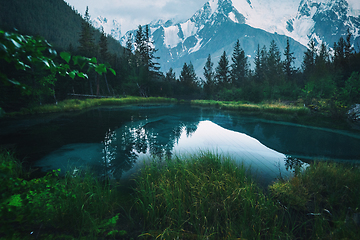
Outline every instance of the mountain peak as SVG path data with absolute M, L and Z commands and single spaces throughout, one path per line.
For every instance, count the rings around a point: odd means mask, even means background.
M 171 66 L 176 72 L 180 72 L 183 63 L 192 61 L 198 75 L 201 71 L 209 53 L 215 63 L 223 52 L 232 52 L 235 41 L 239 38 L 243 48 L 249 57 L 249 62 L 252 63 L 258 45 L 262 46 L 267 45 L 274 39 L 282 52 L 289 36 L 296 56 L 297 67 L 301 64 L 303 54 L 310 39 L 315 38 L 318 43 L 325 41 L 329 46 L 338 41 L 340 37 L 345 35 L 348 28 L 352 34 L 355 47 L 360 44 L 360 16 L 355 8 L 357 0 L 270 0 L 209 0 L 190 18 L 182 22 L 164 21 L 158 21 L 150 23 L 151 34 L 159 55 L 161 65 L 166 72 Z

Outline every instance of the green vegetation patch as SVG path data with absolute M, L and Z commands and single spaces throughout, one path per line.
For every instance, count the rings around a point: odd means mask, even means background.
M 120 193 L 116 189 L 116 185 L 111 185 L 109 181 L 100 181 L 92 175 L 88 173 L 84 174 L 73 174 L 67 173 L 66 177 L 62 178 L 58 176 L 59 169 L 48 173 L 44 177 L 29 179 L 22 171 L 20 165 L 12 155 L 5 151 L 0 152 L 0 178 L 1 182 L 0 189 L 1 198 L 0 203 L 0 237 L 16 239 L 32 239 L 36 238 L 45 239 L 49 239 L 52 233 L 59 233 L 56 235 L 66 234 L 70 239 L 79 238 L 86 236 L 86 239 L 93 239 L 99 237 L 113 236 L 123 236 L 126 232 L 118 228 L 117 221 L 119 217 L 121 207 L 119 204 Z
M 207 152 L 201 152 L 195 155 L 165 160 L 155 160 L 145 165 L 135 178 L 134 187 L 123 188 L 115 181 L 107 179 L 101 180 L 90 173 L 68 172 L 65 177 L 59 177 L 58 170 L 51 171 L 42 177 L 30 178 L 30 174 L 23 171 L 21 165 L 12 154 L 6 151 L 0 151 L 0 236 L 5 239 L 137 239 L 360 239 L 360 169 L 356 166 L 322 162 L 313 164 L 304 169 L 288 180 L 281 179 L 270 186 L 266 194 L 250 177 L 250 170 L 226 157 Z
M 241 237 L 247 239 L 267 238 L 275 234 L 279 236 L 286 236 L 281 231 L 280 222 L 278 216 L 278 208 L 275 203 L 271 201 L 249 177 L 246 169 L 241 165 L 237 165 L 227 158 L 209 153 L 201 153 L 186 159 L 175 158 L 162 163 L 154 162 L 144 168 L 136 181 L 137 202 L 136 207 L 143 219 L 146 231 L 142 236 L 150 236 L 154 238 L 169 239 L 215 239 L 233 239 Z
M 7 116 L 12 117 L 31 114 L 48 113 L 76 111 L 82 110 L 88 108 L 100 106 L 109 106 L 113 105 L 118 106 L 129 104 L 157 103 L 174 103 L 178 100 L 172 98 L 156 97 L 147 97 L 149 98 L 141 97 L 133 97 L 129 96 L 124 98 L 101 98 L 78 100 L 80 99 L 71 99 L 65 100 L 56 104 L 49 104 L 41 106 L 30 108 L 25 108 L 20 111 L 7 114 Z
M 318 162 L 311 165 L 301 173 L 287 181 L 280 181 L 274 184 L 269 187 L 271 193 L 291 214 L 289 222 L 296 230 L 295 234 L 300 236 L 304 239 L 314 238 L 319 239 L 357 239 L 360 235 L 360 187 L 359 183 L 360 179 L 360 169 L 356 166 L 346 166 L 342 164 L 322 162 Z
M 217 107 L 223 109 L 230 110 L 234 110 L 250 112 L 263 112 L 267 113 L 286 114 L 296 114 L 300 116 L 306 115 L 310 113 L 310 111 L 307 107 L 294 105 L 290 105 L 279 103 L 261 103 L 257 104 L 245 102 L 226 102 L 222 101 L 204 100 L 192 100 L 191 102 L 193 105 Z

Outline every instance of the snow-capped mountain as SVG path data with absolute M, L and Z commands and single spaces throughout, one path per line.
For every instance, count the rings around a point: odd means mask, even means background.
M 162 71 L 166 71 L 171 67 L 179 73 L 184 62 L 192 62 L 198 75 L 202 76 L 202 69 L 209 53 L 216 65 L 221 54 L 226 51 L 229 57 L 232 53 L 237 38 L 248 56 L 251 64 L 258 46 L 268 46 L 273 39 L 282 53 L 286 45 L 287 37 L 291 38 L 290 44 L 296 58 L 296 65 L 300 66 L 305 48 L 310 39 L 314 37 L 318 43 L 324 41 L 331 47 L 342 36 L 346 34 L 348 28 L 352 34 L 356 46 L 360 46 L 360 10 L 356 8 L 357 0 L 230 0 L 210 0 L 187 21 L 177 23 L 161 21 L 150 24 L 152 38 L 158 51 Z
M 98 29 L 103 28 L 105 33 L 110 35 L 115 39 L 120 41 L 121 37 L 121 26 L 119 22 L 116 19 L 110 20 L 109 19 L 105 17 L 100 16 L 92 20 L 91 22 L 94 27 Z

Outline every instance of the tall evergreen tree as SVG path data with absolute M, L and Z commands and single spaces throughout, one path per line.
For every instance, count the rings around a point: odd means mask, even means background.
M 165 79 L 167 82 L 175 82 L 176 80 L 176 75 L 173 69 L 174 68 L 170 68 L 166 74 Z
M 203 69 L 204 69 L 204 78 L 205 76 L 204 90 L 206 95 L 209 96 L 213 95 L 215 91 L 215 85 L 216 87 L 214 76 L 213 65 L 214 65 L 211 60 L 211 56 L 209 53 L 207 60 Z
M 95 51 L 94 34 L 93 29 L 91 25 L 89 11 L 87 6 L 86 8 L 85 14 L 84 18 L 84 21 L 82 22 L 81 35 L 80 33 L 79 43 L 80 45 L 78 50 L 80 55 L 88 57 L 94 57 L 95 55 Z
M 317 55 L 317 52 L 315 44 L 315 40 L 313 38 L 309 41 L 308 46 L 308 48 L 304 54 L 302 65 L 302 68 L 305 78 L 309 79 L 311 75 L 314 71 L 315 65 L 315 59 Z
M 109 61 L 110 55 L 108 49 L 108 40 L 103 28 L 102 26 L 101 29 L 101 34 L 99 43 L 100 51 L 100 62 L 101 62 L 105 63 Z
M 188 64 L 184 63 L 182 70 L 180 74 L 180 83 L 183 87 L 183 93 L 186 94 L 192 94 L 196 91 L 197 87 L 197 77 L 193 67 L 192 63 Z
M 355 69 L 352 69 L 352 58 L 354 54 L 354 49 L 352 46 L 351 41 L 352 35 L 348 28 L 346 39 L 342 37 L 340 37 L 339 41 L 336 43 L 334 43 L 334 56 L 333 61 L 334 65 L 335 73 L 337 79 L 336 81 L 338 85 L 338 87 L 343 87 L 345 86 L 345 82 L 350 76 L 352 72 L 353 71 L 357 71 L 359 67 L 355 67 Z
M 245 55 L 245 51 L 241 48 L 239 40 L 237 40 L 236 44 L 235 44 L 233 53 L 232 58 L 231 73 L 230 71 L 231 76 L 232 84 L 236 86 L 237 87 L 244 86 L 244 83 L 247 76 L 248 75 L 249 67 L 247 56 Z
M 319 50 L 319 54 L 316 54 L 315 59 L 315 64 L 318 70 L 319 65 L 320 66 L 326 66 L 330 61 L 330 55 L 326 45 L 323 41 L 322 43 Z
M 94 39 L 94 32 L 90 22 L 90 16 L 89 11 L 87 6 L 84 17 L 84 22 L 83 20 L 82 25 L 81 32 L 79 40 L 80 45 L 78 49 L 80 55 L 87 57 L 93 57 L 95 56 L 97 51 L 96 51 Z M 93 87 L 92 78 L 91 78 L 87 81 L 89 82 L 90 94 L 94 94 L 93 91 Z M 93 76 L 95 77 L 95 82 L 98 82 L 97 76 L 96 72 Z
M 258 45 L 256 53 L 254 60 L 255 67 L 254 70 L 254 76 L 256 81 L 259 82 L 260 82 L 262 78 L 261 79 L 262 73 L 261 74 L 262 70 L 261 57 L 261 52 L 259 44 Z
M 230 79 L 229 62 L 225 51 L 224 51 L 218 63 L 218 65 L 216 68 L 215 78 L 219 86 L 224 87 L 228 87 L 230 84 Z
M 128 55 L 128 57 L 131 53 L 132 55 L 133 47 L 133 37 L 132 33 L 129 33 L 129 35 L 127 37 L 125 51 L 126 51 L 126 55 Z
M 278 47 L 273 39 L 270 44 L 270 46 L 267 58 L 267 68 L 268 72 L 267 75 L 270 84 L 278 84 L 281 79 L 282 75 L 282 71 L 281 54 Z
M 294 56 L 294 52 L 291 52 L 290 47 L 289 37 L 288 39 L 287 37 L 287 44 L 284 53 L 285 59 L 283 65 L 284 71 L 286 76 L 286 80 L 288 81 L 293 79 L 293 75 L 295 70 L 293 66 L 294 60 L 296 59 Z
M 135 55 L 137 58 L 137 67 L 139 72 L 139 67 L 143 65 L 145 60 L 144 58 L 145 54 L 145 46 L 144 35 L 141 24 L 139 25 L 135 35 Z
M 110 55 L 108 49 L 108 44 L 107 37 L 104 31 L 103 27 L 101 27 L 101 34 L 99 43 L 100 51 L 99 62 L 104 63 L 109 63 Z M 103 75 L 108 93 L 109 95 L 111 94 L 109 84 L 108 82 L 106 73 L 103 74 Z M 100 85 L 99 80 L 100 82 L 99 76 L 97 76 L 97 94 L 98 96 L 100 92 Z
M 145 46 L 146 47 L 145 52 L 146 56 L 145 57 L 146 61 L 146 65 L 148 69 L 148 71 L 154 74 L 157 74 L 160 68 L 159 63 L 155 62 L 156 59 L 160 59 L 157 57 L 155 57 L 155 53 L 158 51 L 153 47 L 154 43 L 150 38 L 150 32 L 148 24 L 147 26 L 146 24 L 144 36 Z

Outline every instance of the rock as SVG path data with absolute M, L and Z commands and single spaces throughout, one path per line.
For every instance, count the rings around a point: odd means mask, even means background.
M 357 104 L 353 105 L 350 109 L 347 114 L 349 119 L 355 122 L 360 123 L 360 104 Z

